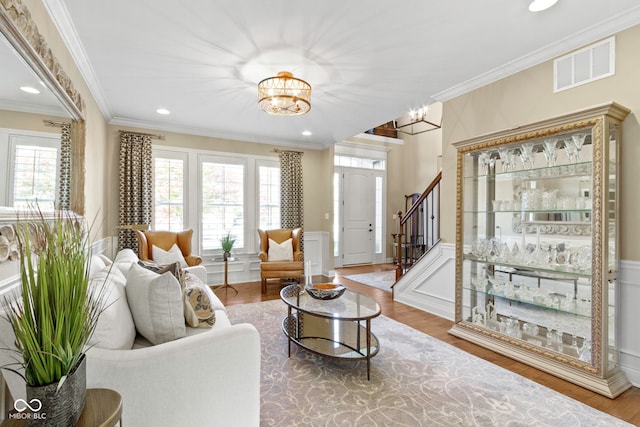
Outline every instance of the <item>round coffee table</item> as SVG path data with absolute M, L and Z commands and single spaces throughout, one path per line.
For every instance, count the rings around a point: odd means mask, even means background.
M 379 352 L 379 341 L 371 331 L 371 320 L 381 314 L 381 309 L 378 303 L 370 297 L 348 289 L 338 298 L 331 300 L 319 300 L 312 297 L 306 292 L 300 292 L 300 285 L 289 285 L 281 290 L 280 296 L 288 307 L 288 315 L 283 319 L 282 328 L 288 339 L 288 345 L 289 357 L 291 353 L 291 343 L 319 355 L 344 360 L 367 360 L 367 379 L 370 379 L 370 359 Z

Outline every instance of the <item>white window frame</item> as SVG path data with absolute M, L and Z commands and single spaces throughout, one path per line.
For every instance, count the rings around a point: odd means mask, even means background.
M 183 160 L 183 221 L 182 228 L 184 229 L 191 228 L 186 225 L 189 221 L 189 180 L 188 171 L 189 157 L 188 153 L 171 150 L 159 149 L 153 147 L 152 150 L 153 165 L 154 171 L 154 213 L 152 217 L 152 228 L 156 229 L 155 220 L 155 162 L 157 158 L 177 160 Z
M 15 129 L 4 128 L 0 130 L 0 154 L 5 154 L 0 156 L 0 168 L 4 168 L 7 172 L 0 180 L 0 200 L 4 206 L 13 206 L 13 195 L 15 167 L 15 151 L 16 145 L 30 145 L 54 148 L 57 150 L 55 198 L 54 204 L 58 202 L 59 192 L 59 180 L 61 133 L 55 133 L 31 131 Z M 17 141 L 21 138 L 28 138 L 33 139 L 30 141 Z
M 273 160 L 257 159 L 255 162 L 255 209 L 256 213 L 255 222 L 255 229 L 259 228 L 260 224 L 259 210 L 260 206 L 260 181 L 259 168 L 262 167 L 280 168 L 280 160 Z

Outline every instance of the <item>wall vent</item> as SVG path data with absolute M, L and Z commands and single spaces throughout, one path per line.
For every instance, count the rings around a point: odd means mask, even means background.
M 554 60 L 554 92 L 558 92 L 594 81 L 600 79 L 611 76 L 615 74 L 615 37 L 614 36 L 563 56 Z

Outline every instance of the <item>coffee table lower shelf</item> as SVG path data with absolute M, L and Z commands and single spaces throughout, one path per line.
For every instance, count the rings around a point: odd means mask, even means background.
M 367 360 L 367 379 L 370 379 L 370 359 L 378 353 L 379 349 L 378 339 L 371 331 L 370 319 L 358 321 L 336 319 L 299 311 L 290 313 L 282 322 L 282 328 L 289 341 L 289 357 L 291 353 L 291 342 L 302 348 L 313 353 L 326 357 L 344 360 Z M 365 325 L 360 324 L 365 321 Z

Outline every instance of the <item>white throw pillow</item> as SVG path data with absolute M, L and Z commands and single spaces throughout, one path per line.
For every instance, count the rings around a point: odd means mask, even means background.
M 292 239 L 290 238 L 280 243 L 278 243 L 271 239 L 268 239 L 269 244 L 268 255 L 268 261 L 293 261 L 293 254 Z
M 90 289 L 94 296 L 102 293 L 104 300 L 104 309 L 100 315 L 94 332 L 90 340 L 89 345 L 105 349 L 131 349 L 135 339 L 136 331 L 133 319 L 127 301 L 125 288 L 126 278 L 118 268 L 107 266 L 100 271 L 94 274 L 90 281 Z
M 182 268 L 187 268 L 188 266 L 178 246 L 175 244 L 167 251 L 154 245 L 152 247 L 152 257 L 155 263 L 162 265 L 173 264 L 171 263 L 179 262 Z
M 125 276 L 127 275 L 131 265 L 138 262 L 138 257 L 132 249 L 126 248 L 118 252 L 113 263 Z
M 183 307 L 182 292 L 179 282 L 169 271 L 160 275 L 133 263 L 127 277 L 126 294 L 136 328 L 139 333 L 155 345 L 181 338 L 186 335 L 186 331 Z

